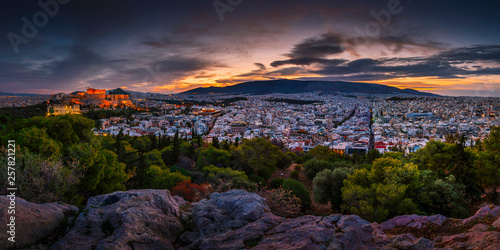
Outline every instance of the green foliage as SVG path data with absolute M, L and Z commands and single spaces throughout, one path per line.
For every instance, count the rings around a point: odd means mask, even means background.
M 283 185 L 283 189 L 288 190 L 290 190 L 293 195 L 300 199 L 303 209 L 308 209 L 311 205 L 311 200 L 309 194 L 309 190 L 306 189 L 302 183 L 296 180 L 292 179 L 288 179 L 284 181 Z
M 272 175 L 272 171 L 271 168 L 265 167 L 266 166 L 262 166 L 257 169 L 257 175 L 263 178 L 263 181 L 265 181 L 269 179 Z
M 81 178 L 81 174 L 78 168 L 78 162 L 73 162 L 66 165 L 59 159 L 46 158 L 38 154 L 32 153 L 26 150 L 20 150 L 18 148 L 16 154 L 16 186 L 18 189 L 17 195 L 31 202 L 40 203 L 56 202 L 60 201 L 70 203 L 72 203 L 73 194 L 76 190 L 76 186 Z M 9 186 L 7 180 L 8 175 L 7 172 L 7 150 L 4 148 L 0 150 L 0 164 L 5 167 L 0 168 L 0 190 L 2 194 L 8 194 L 7 189 Z
M 198 149 L 197 152 L 198 157 L 197 162 L 196 164 L 198 169 L 202 169 L 203 167 L 211 165 L 215 165 L 221 167 L 226 167 L 231 157 L 230 153 L 222 149 L 218 149 L 214 147 L 210 146 L 211 147 L 203 147 Z
M 343 203 L 342 208 L 360 216 L 367 220 L 381 222 L 389 217 L 391 218 L 398 215 L 415 213 L 419 212 L 417 204 L 409 197 L 415 194 L 419 184 L 418 180 L 420 173 L 415 165 L 411 164 L 407 164 L 401 167 L 399 160 L 387 158 L 383 158 L 375 161 L 371 169 L 358 169 L 344 181 L 344 187 L 341 187 Z
M 375 160 L 382 157 L 382 155 L 379 150 L 375 149 L 371 149 L 373 150 L 368 151 L 367 155 L 367 159 L 369 163 L 371 163 Z
M 474 201 L 478 201 L 482 193 L 475 171 L 474 162 L 477 158 L 472 149 L 464 147 L 465 138 L 463 136 L 457 144 L 444 143 L 437 141 L 431 141 L 423 148 L 414 153 L 413 156 L 412 161 L 418 164 L 419 168 L 424 170 L 428 169 L 437 172 L 439 178 L 444 178 L 451 174 L 454 175 L 457 181 L 466 185 L 465 192 L 470 200 Z
M 395 159 L 402 160 L 402 159 L 404 156 L 404 154 L 400 152 L 385 152 L 382 156 L 385 158 L 391 158 Z
M 318 173 L 326 169 L 330 169 L 332 170 L 338 168 L 347 168 L 358 167 L 356 166 L 351 163 L 343 161 L 336 161 L 332 163 L 322 160 L 317 160 L 313 159 L 308 161 L 304 164 L 304 173 L 306 177 L 312 180 L 316 175 Z
M 468 200 L 464 193 L 465 189 L 465 185 L 458 183 L 453 175 L 450 175 L 444 179 L 439 179 L 435 173 L 429 170 L 421 171 L 421 180 L 422 184 L 416 195 L 416 197 L 422 208 L 422 210 L 429 214 L 440 214 L 454 218 L 464 218 L 470 216 L 468 209 L 467 210 Z
M 223 168 L 217 167 L 213 165 L 211 165 L 203 167 L 202 171 L 208 174 L 209 177 L 224 176 L 228 179 L 236 178 L 237 177 L 245 179 L 248 179 L 248 177 L 244 172 L 231 169 L 232 168 Z
M 167 168 L 162 168 L 155 165 L 151 165 L 148 170 L 147 173 L 149 176 L 148 188 L 161 189 L 170 189 L 180 182 L 191 178 L 184 175 L 179 172 L 172 172 Z
M 307 178 L 312 179 L 316 176 L 316 174 L 326 169 L 331 169 L 333 168 L 333 164 L 327 161 L 323 160 L 320 160 L 312 159 L 305 162 L 304 167 L 304 173 Z
M 35 153 L 40 154 L 47 157 L 58 157 L 61 153 L 62 147 L 62 143 L 50 138 L 45 128 L 41 129 L 33 126 L 34 127 L 25 128 L 21 129 L 18 138 L 16 142 L 26 148 Z
M 190 177 L 192 174 L 192 172 L 183 168 L 176 166 L 171 166 L 169 167 L 171 172 L 179 172 L 184 175 Z
M 290 161 L 286 158 L 284 153 L 277 147 L 270 142 L 270 141 L 263 138 L 257 138 L 250 140 L 244 140 L 243 143 L 232 151 L 230 166 L 231 168 L 244 171 L 249 175 L 255 173 L 266 179 L 270 177 L 269 172 L 273 172 L 277 167 L 282 168 L 289 165 Z M 264 171 L 265 168 L 269 169 Z
M 162 169 L 166 168 L 166 166 L 162 158 L 161 152 L 156 149 L 153 150 L 144 154 L 145 164 L 147 166 L 155 165 L 161 167 Z
M 97 137 L 88 143 L 81 143 L 70 146 L 67 150 L 69 158 L 77 159 L 80 163 L 81 168 L 85 169 L 84 175 L 79 184 L 79 191 L 86 195 L 94 195 L 121 190 L 125 190 L 125 186 L 122 184 L 128 179 L 128 175 L 125 172 L 125 164 L 118 162 L 118 156 L 113 152 L 107 149 L 103 149 L 98 138 Z
M 296 179 L 296 181 L 299 177 L 299 172 L 296 170 L 292 171 L 290 174 L 290 178 Z
M 332 210 L 336 211 L 340 211 L 342 202 L 342 192 L 341 190 L 344 185 L 343 181 L 347 179 L 348 175 L 354 172 L 354 168 L 337 168 L 333 170 L 327 169 L 322 171 L 317 174 L 313 181 L 313 192 L 314 200 L 319 203 L 324 204 L 331 202 Z
M 140 152 L 144 153 L 145 152 L 149 151 L 149 150 L 151 146 L 151 140 L 146 136 L 142 136 L 140 137 L 134 137 L 134 139 L 132 143 L 133 147 Z
M 478 160 L 474 163 L 477 168 L 476 173 L 483 186 L 493 186 L 492 199 L 495 203 L 498 198 L 498 194 L 496 191 L 500 183 L 500 127 L 493 127 L 490 133 L 484 141 L 484 151 L 479 151 L 478 156 L 479 154 Z M 478 147 L 480 150 L 483 145 L 478 145 Z
M 309 154 L 313 159 L 320 160 L 328 161 L 333 159 L 334 155 L 333 151 L 328 147 L 320 145 L 318 145 L 313 148 L 309 150 L 307 154 Z
M 282 178 L 274 178 L 270 181 L 269 188 L 271 189 L 275 189 L 281 187 L 283 185 L 284 179 Z

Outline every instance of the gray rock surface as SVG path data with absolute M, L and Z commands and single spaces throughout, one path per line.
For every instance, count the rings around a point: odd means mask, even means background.
M 38 204 L 29 202 L 19 197 L 15 197 L 15 209 L 8 209 L 10 205 L 10 198 L 4 195 L 0 196 L 0 207 L 2 208 L 0 211 L 0 223 L 3 229 L 0 235 L 0 248 L 7 247 L 14 247 L 18 248 L 32 245 L 38 241 L 52 234 L 57 229 L 60 227 L 64 227 L 69 217 L 74 216 L 75 218 L 78 213 L 78 209 L 77 207 L 61 203 L 52 203 Z M 15 215 L 15 243 L 9 242 L 7 238 L 12 236 L 7 233 L 7 226 L 12 215 Z M 8 210 L 15 210 L 15 214 L 9 214 Z M 64 231 L 66 228 L 62 228 Z
M 179 207 L 168 190 L 131 190 L 124 192 L 115 192 L 110 194 L 91 197 L 88 201 L 85 209 L 76 220 L 74 228 L 52 247 L 52 249 L 156 249 L 174 249 L 173 242 L 181 235 L 184 230 L 178 218 L 180 214 Z
M 428 249 L 500 249 L 500 228 L 496 227 L 500 222 L 500 207 L 493 206 L 483 207 L 473 216 L 463 220 L 447 218 L 441 215 L 428 216 L 410 215 L 399 216 L 381 223 L 370 223 L 355 215 L 342 215 L 336 214 L 322 217 L 309 215 L 288 219 L 274 215 L 265 204 L 264 199 L 258 195 L 241 190 L 233 190 L 223 193 L 213 193 L 209 198 L 196 203 L 188 203 L 179 197 L 171 197 L 169 190 L 132 190 L 124 192 L 117 192 L 90 198 L 84 211 L 80 213 L 73 228 L 50 249 L 241 249 Z M 24 202 L 19 202 L 18 209 L 31 219 L 25 221 L 37 223 L 35 227 L 27 226 L 24 237 L 30 240 L 26 244 L 31 244 L 52 233 L 60 222 L 65 220 L 65 213 L 75 212 L 76 208 L 68 205 L 54 203 L 41 205 Z M 29 249 L 48 249 L 42 243 Z M 6 205 L 8 201 L 3 196 L 0 203 Z M 179 203 L 183 204 L 182 212 L 179 208 Z

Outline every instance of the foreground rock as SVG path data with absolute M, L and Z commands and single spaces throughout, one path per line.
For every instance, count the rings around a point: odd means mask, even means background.
M 215 193 L 207 200 L 203 200 L 196 204 L 192 212 L 192 232 L 185 232 L 180 239 L 189 244 L 189 248 L 212 249 L 242 249 L 250 247 L 257 249 L 324 249 L 328 248 L 335 249 L 343 248 L 348 249 L 372 247 L 379 245 L 377 240 L 373 235 L 374 228 L 370 223 L 354 215 L 341 216 L 335 215 L 325 217 L 313 216 L 307 216 L 291 219 L 286 219 L 272 214 L 264 203 L 264 199 L 258 195 L 241 190 L 232 190 L 223 194 Z
M 178 218 L 180 214 L 179 207 L 168 190 L 131 190 L 124 192 L 115 192 L 110 194 L 92 197 L 88 201 L 85 210 L 79 215 L 74 227 L 68 234 L 54 245 L 51 249 L 174 249 L 173 242 L 181 235 L 184 230 Z
M 355 215 L 305 216 L 288 219 L 274 215 L 265 204 L 263 198 L 256 194 L 240 190 L 233 190 L 223 193 L 213 193 L 209 198 L 196 203 L 188 203 L 179 197 L 171 197 L 169 190 L 129 190 L 90 198 L 84 211 L 81 212 L 73 227 L 64 237 L 51 247 L 51 249 L 239 249 L 432 249 L 500 249 L 500 206 L 486 206 L 477 211 L 475 215 L 463 220 L 447 218 L 441 215 L 426 216 L 414 215 L 405 215 L 396 217 L 381 223 L 370 223 Z M 45 246 L 38 240 L 57 231 L 57 227 L 69 211 L 76 211 L 74 207 L 57 203 L 39 205 L 20 201 L 17 210 L 28 217 L 24 223 L 16 241 L 23 236 L 23 246 L 39 242 L 32 249 Z M 3 196 L 0 202 L 5 206 L 8 201 Z M 27 221 L 38 224 L 34 226 L 26 226 Z M 181 212 L 178 205 L 183 203 Z
M 71 216 L 75 216 L 79 213 L 77 207 L 59 203 L 55 203 L 37 204 L 28 202 L 21 198 L 16 197 L 15 202 L 15 214 L 9 214 L 8 211 L 13 209 L 8 209 L 10 205 L 10 201 L 9 197 L 2 195 L 0 198 L 1 215 L 0 216 L 0 223 L 4 229 L 7 229 L 7 224 L 10 223 L 9 218 L 14 215 L 15 217 L 15 244 L 7 240 L 11 235 L 6 232 L 8 230 L 2 230 L 0 241 L 0 248 L 6 247 L 13 247 L 17 248 L 29 246 L 34 244 L 38 241 L 47 237 L 54 233 L 58 229 L 65 230 L 68 219 L 71 220 Z

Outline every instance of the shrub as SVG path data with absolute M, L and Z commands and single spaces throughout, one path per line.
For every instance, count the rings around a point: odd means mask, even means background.
M 297 164 L 297 165 L 294 166 L 294 170 L 297 171 L 299 171 L 299 173 L 302 169 L 302 165 Z
M 292 171 L 290 174 L 290 178 L 297 179 L 299 178 L 299 172 L 296 170 Z
M 270 183 L 269 186 L 270 189 L 276 189 L 282 186 L 284 181 L 284 179 L 282 178 L 273 178 Z
M 74 204 L 72 199 L 77 190 L 77 185 L 83 175 L 78 169 L 78 162 L 71 162 L 68 166 L 64 166 L 61 160 L 57 160 L 47 159 L 39 155 L 27 151 L 19 150 L 18 147 L 16 158 L 16 187 L 19 189 L 17 195 L 31 202 L 38 203 L 45 203 L 50 202 L 63 201 Z M 0 178 L 1 192 L 6 195 L 8 186 L 7 183 L 7 151 L 5 149 L 0 149 L 0 162 L 4 167 L 0 168 Z
M 300 213 L 301 207 L 301 203 L 300 199 L 293 195 L 290 190 L 286 190 L 280 187 L 276 189 L 266 191 L 259 194 L 266 199 L 265 203 L 275 215 L 291 218 L 289 217 L 297 217 Z
M 331 202 L 332 211 L 333 210 L 339 211 L 341 207 L 342 201 L 342 195 L 341 188 L 344 186 L 343 181 L 355 170 L 352 168 L 338 168 L 333 170 L 327 169 L 322 171 L 317 174 L 313 181 L 313 195 L 315 201 L 321 204 L 325 204 Z
M 420 173 L 416 166 L 412 164 L 407 164 L 401 167 L 401 161 L 388 158 L 382 158 L 374 161 L 371 170 L 365 169 L 358 169 L 344 181 L 344 187 L 341 187 L 343 203 L 342 208 L 360 216 L 365 220 L 380 222 L 388 218 L 404 214 L 411 214 L 420 212 L 417 205 L 414 201 L 419 185 L 419 177 Z
M 169 168 L 164 169 L 154 165 L 149 168 L 147 172 L 150 178 L 148 185 L 149 188 L 160 189 L 169 189 L 173 187 L 178 183 L 185 180 L 190 179 L 190 177 L 185 176 L 178 172 L 170 172 Z
M 173 195 L 177 195 L 183 198 L 188 201 L 193 202 L 199 201 L 201 199 L 207 196 L 208 192 L 208 190 L 207 185 L 198 185 L 191 182 L 191 180 L 187 179 L 181 182 L 177 183 L 176 186 L 171 189 L 172 196 Z
M 304 173 L 307 178 L 312 179 L 316 176 L 316 174 L 324 170 L 325 169 L 331 169 L 333 168 L 332 164 L 327 161 L 323 160 L 321 160 L 311 159 L 304 164 Z
M 306 189 L 302 183 L 296 180 L 292 179 L 287 179 L 283 184 L 283 188 L 287 190 L 290 190 L 292 194 L 299 198 L 301 201 L 302 207 L 303 209 L 307 209 L 309 208 L 311 204 L 311 200 L 309 195 L 309 191 Z
M 264 180 L 268 180 L 272 175 L 272 169 L 268 167 L 264 166 L 260 167 L 259 167 L 257 171 L 257 175 L 259 175 L 259 176 L 264 178 Z

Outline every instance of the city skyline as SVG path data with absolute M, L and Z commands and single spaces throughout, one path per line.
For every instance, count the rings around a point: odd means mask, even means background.
M 217 86 L 221 87 L 248 81 L 286 78 L 302 80 L 333 80 L 377 83 L 402 88 L 409 88 L 442 95 L 496 97 L 500 96 L 500 34 L 494 30 L 500 23 L 500 17 L 496 14 L 500 5 L 491 1 L 441 1 L 437 3 L 405 0 L 363 1 L 316 1 L 305 4 L 300 1 L 272 2 L 240 0 L 192 1 L 185 3 L 118 1 L 53 1 L 13 2 L 2 8 L 4 20 L 1 26 L 4 37 L 0 43 L 0 50 L 3 56 L 0 60 L 0 84 L 3 92 L 50 94 L 58 92 L 70 92 L 87 88 L 112 89 L 120 87 L 129 91 L 176 93 L 199 87 Z

